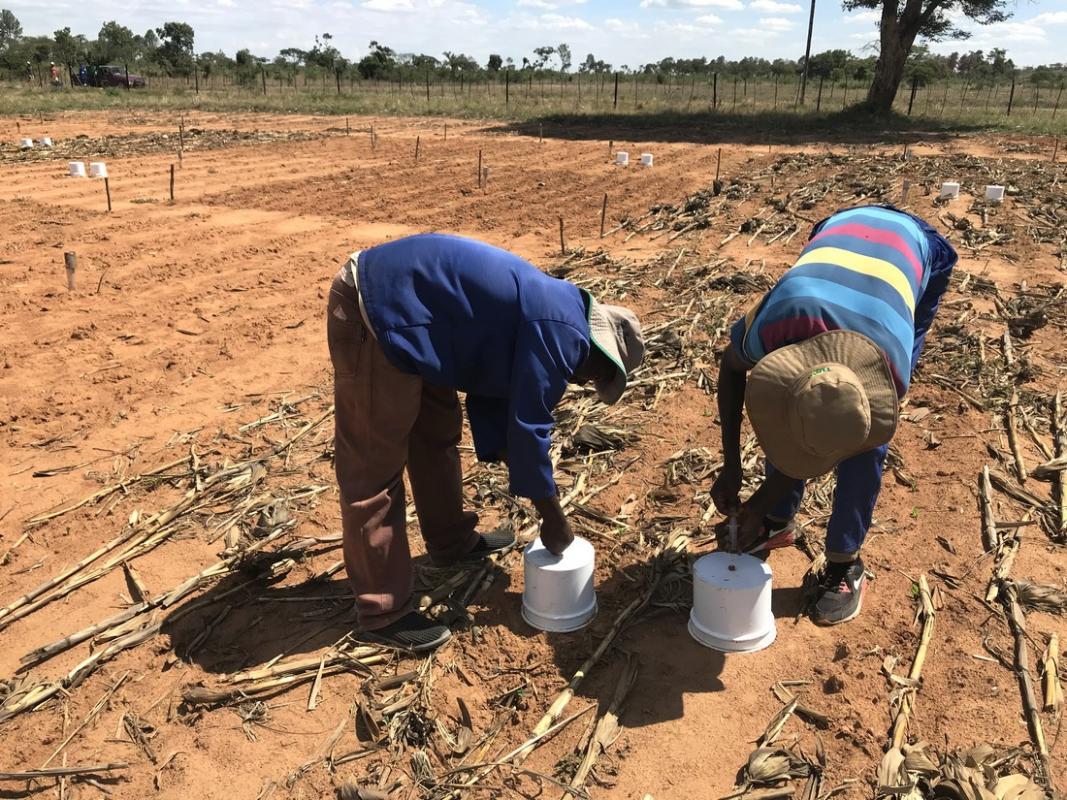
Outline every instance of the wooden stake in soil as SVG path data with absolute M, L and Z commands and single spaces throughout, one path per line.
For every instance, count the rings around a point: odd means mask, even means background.
M 603 198 L 600 219 L 600 238 L 603 239 L 605 235 L 606 212 L 608 200 L 608 195 L 606 192 Z
M 1054 150 L 1051 161 L 1052 163 L 1056 163 L 1059 147 L 1060 141 L 1057 137 L 1054 144 Z
M 715 176 L 715 181 L 718 181 L 720 176 L 721 158 L 722 153 L 722 149 L 720 146 L 717 151 L 716 167 Z
M 67 288 L 72 291 L 76 289 L 76 277 L 77 257 L 75 252 L 71 251 L 64 253 L 64 258 L 67 281 Z
M 478 153 L 477 176 L 478 184 L 478 188 L 482 188 L 482 174 L 483 176 L 482 168 L 483 156 L 482 149 L 479 149 Z
M 564 220 L 562 216 L 559 216 L 559 233 L 560 241 L 561 255 L 566 255 L 566 251 L 564 233 Z
M 104 183 L 107 202 L 107 209 L 109 213 L 112 211 L 112 204 L 110 191 L 109 184 L 109 178 L 105 177 L 104 179 Z
M 346 116 L 345 120 L 346 124 L 346 136 L 350 135 L 350 127 L 349 118 Z
M 421 136 L 417 136 L 416 140 L 415 153 L 414 159 L 416 163 L 418 162 L 420 149 L 421 140 Z
M 543 143 L 543 123 L 539 123 L 539 143 Z
M 170 163 L 169 178 L 169 200 L 172 205 L 175 201 L 174 189 L 175 185 L 175 165 Z

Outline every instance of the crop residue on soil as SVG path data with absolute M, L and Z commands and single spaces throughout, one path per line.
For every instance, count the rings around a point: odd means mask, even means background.
M 7 177 L 0 189 L 0 556 L 5 589 L 0 599 L 0 772 L 42 772 L 31 785 L 67 796 L 228 798 L 356 796 L 427 797 L 548 794 L 613 798 L 789 795 L 858 797 L 973 778 L 1027 798 L 1028 784 L 1067 786 L 1058 732 L 1059 641 L 1064 638 L 1063 411 L 1067 224 L 1064 165 L 1049 163 L 1040 140 L 928 139 L 904 161 L 896 144 L 724 145 L 720 181 L 714 183 L 716 146 L 622 140 L 511 136 L 443 120 L 352 119 L 351 136 L 333 120 L 190 115 L 173 205 L 167 195 L 178 121 L 77 115 L 22 124 L 22 135 L 54 137 L 54 152 L 0 150 Z M 352 250 L 424 229 L 457 232 L 509 248 L 604 300 L 633 306 L 645 324 L 649 356 L 620 405 L 608 409 L 575 388 L 558 411 L 559 488 L 577 532 L 596 546 L 599 616 L 578 634 L 539 634 L 521 620 L 521 552 L 464 572 L 419 565 L 419 601 L 451 624 L 458 636 L 435 656 L 419 660 L 355 643 L 339 547 L 329 374 L 322 317 L 330 279 Z M 721 463 L 714 397 L 718 353 L 731 323 L 752 306 L 798 253 L 813 223 L 844 205 L 900 201 L 905 179 L 909 209 L 945 231 L 962 256 L 903 411 L 864 560 L 875 575 L 860 618 L 840 628 L 815 628 L 803 614 L 832 496 L 832 480 L 812 482 L 796 547 L 773 552 L 778 641 L 760 654 L 722 657 L 688 636 L 689 560 L 715 547 L 717 519 L 707 493 Z M 468 495 L 486 527 L 506 522 L 527 537 L 536 530 L 527 505 L 511 501 L 501 469 L 475 465 L 468 449 Z M 67 157 L 107 156 L 115 212 L 108 216 L 99 182 L 65 178 Z M 655 167 L 614 167 L 607 143 L 655 156 Z M 745 434 L 746 486 L 763 472 L 760 448 Z M 63 252 L 78 252 L 78 290 L 66 291 Z M 987 182 L 1009 187 L 1002 205 L 983 200 Z M 960 200 L 938 200 L 942 180 L 960 181 Z M 7 142 L 16 142 L 15 120 L 0 120 Z M 560 253 L 558 217 L 566 221 L 566 253 Z M 479 152 L 492 177 L 478 186 Z M 608 236 L 598 237 L 605 193 Z

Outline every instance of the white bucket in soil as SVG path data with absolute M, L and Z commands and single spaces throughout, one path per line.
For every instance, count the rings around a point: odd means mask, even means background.
M 654 158 L 652 153 L 641 153 L 641 162 L 642 166 L 647 167 L 653 166 L 653 160 Z
M 776 626 L 771 604 L 772 590 L 772 571 L 767 563 L 751 555 L 739 555 L 723 552 L 715 552 L 699 558 L 693 566 L 694 599 L 688 627 L 690 633 L 697 642 L 709 648 L 724 652 L 751 652 L 760 650 L 770 645 L 776 637 Z
M 105 162 L 90 162 L 89 167 L 89 177 L 94 178 L 107 178 L 108 176 L 106 164 Z
M 51 148 L 53 145 L 52 139 L 49 137 L 42 137 L 41 142 L 42 146 L 46 148 Z
M 25 150 L 28 149 L 32 149 L 34 146 L 34 142 L 32 138 L 20 138 L 20 148 Z
M 85 162 L 78 161 L 68 162 L 69 175 L 70 177 L 83 178 L 87 176 Z
M 1003 201 L 1005 194 L 1005 187 L 998 185 L 986 185 L 985 197 L 987 200 L 998 203 Z
M 587 540 L 577 537 L 562 555 L 556 556 L 546 549 L 539 538 L 530 543 L 524 551 L 524 583 L 522 617 L 532 626 L 541 630 L 560 633 L 580 630 L 596 616 L 597 605 L 593 579 L 595 556 L 593 547 Z
M 940 197 L 942 199 L 959 199 L 960 184 L 957 182 L 942 182 Z
M 616 152 L 616 164 L 620 166 L 627 166 L 629 162 L 629 156 L 628 152 L 622 151 Z

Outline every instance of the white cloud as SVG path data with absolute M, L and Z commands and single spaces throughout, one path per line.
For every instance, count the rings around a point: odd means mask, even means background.
M 845 24 L 862 24 L 879 23 L 881 16 L 881 12 L 876 9 L 871 9 L 847 14 L 844 19 Z
M 759 44 L 771 39 L 775 39 L 780 35 L 778 31 L 764 29 L 762 28 L 739 28 L 729 32 L 730 37 L 746 44 Z
M 580 5 L 586 3 L 588 0 L 516 0 L 516 6 L 521 7 L 534 8 L 544 10 L 556 10 L 565 5 Z
M 616 18 L 609 18 L 604 21 L 604 26 L 609 32 L 625 35 L 637 34 L 641 33 L 642 28 L 640 24 L 634 21 L 627 20 L 623 20 Z
M 552 13 L 549 13 L 540 15 L 539 22 L 544 29 L 553 30 L 592 30 L 593 26 L 583 19 L 578 17 L 568 16 Z
M 413 12 L 415 9 L 412 0 L 366 0 L 362 5 L 363 8 L 374 11 L 387 12 Z
M 795 25 L 792 21 L 782 17 L 768 17 L 764 18 L 760 18 L 759 22 L 762 27 L 768 31 L 783 32 L 791 30 Z
M 778 2 L 778 0 L 753 0 L 748 7 L 752 10 L 768 13 L 800 13 L 803 9 L 801 5 L 792 3 Z
M 696 18 L 695 22 L 698 24 L 708 26 L 714 26 L 722 23 L 722 19 L 714 14 L 705 14 Z
M 1037 15 L 1028 22 L 1042 25 L 1057 24 L 1067 24 L 1067 11 L 1057 11 L 1055 12 L 1047 12 Z
M 743 10 L 743 4 L 738 0 L 641 0 L 640 7 L 646 8 L 689 9 L 698 9 L 716 7 L 731 10 Z

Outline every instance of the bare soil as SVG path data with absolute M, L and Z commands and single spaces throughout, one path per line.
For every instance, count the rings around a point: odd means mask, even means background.
M 610 700 L 628 652 L 640 669 L 621 716 L 621 734 L 586 786 L 593 798 L 712 798 L 730 793 L 755 741 L 782 704 L 770 690 L 775 681 L 799 681 L 804 702 L 830 718 L 822 729 L 793 716 L 782 736 L 811 754 L 818 735 L 826 751 L 825 789 L 853 779 L 840 796 L 869 798 L 889 733 L 893 686 L 881 669 L 888 655 L 905 675 L 918 643 L 913 582 L 924 572 L 943 598 L 909 728 L 910 737 L 949 751 L 982 742 L 1030 747 L 1012 660 L 1013 638 L 998 605 L 983 602 L 994 562 L 982 545 L 977 479 L 985 463 L 1017 483 L 1004 427 L 1005 387 L 1015 383 L 1036 436 L 1020 429 L 1020 450 L 1029 469 L 1048 459 L 1040 447 L 1052 448 L 1049 398 L 1064 387 L 1064 228 L 1032 217 L 1032 208 L 1065 209 L 1065 174 L 1043 141 L 1001 136 L 927 140 L 902 163 L 897 143 L 729 144 L 722 148 L 721 178 L 745 188 L 705 225 L 672 239 L 672 230 L 599 235 L 601 202 L 608 195 L 607 229 L 709 188 L 716 173 L 717 145 L 611 140 L 611 136 L 523 136 L 467 121 L 376 119 L 293 117 L 187 115 L 184 126 L 197 129 L 176 170 L 175 203 L 168 202 L 169 165 L 177 163 L 178 119 L 73 113 L 49 120 L 0 119 L 3 140 L 50 135 L 58 146 L 51 155 L 0 152 L 0 547 L 5 605 L 128 530 L 131 516 L 168 508 L 197 486 L 192 476 L 281 444 L 329 408 L 331 385 L 322 319 L 330 280 L 351 251 L 413 232 L 447 231 L 483 238 L 633 306 L 652 324 L 692 318 L 685 286 L 707 273 L 772 280 L 797 256 L 811 221 L 847 205 L 848 181 L 869 180 L 892 191 L 851 200 L 899 200 L 902 179 L 910 178 L 909 209 L 948 231 L 972 280 L 948 294 L 905 410 L 929 409 L 897 432 L 898 471 L 888 471 L 864 557 L 874 576 L 861 617 L 843 627 L 819 628 L 801 614 L 808 554 L 795 548 L 772 554 L 779 639 L 763 653 L 725 657 L 700 646 L 686 633 L 686 586 L 676 586 L 636 614 L 580 687 L 564 716 Z M 618 477 L 575 515 L 598 549 L 599 617 L 587 631 L 569 635 L 538 634 L 521 619 L 522 559 L 508 558 L 469 606 L 474 621 L 428 662 L 391 655 L 382 665 L 324 675 L 314 711 L 307 711 L 310 680 L 266 699 L 259 723 L 241 724 L 248 703 L 183 703 L 185 686 L 218 686 L 232 673 L 291 658 L 317 658 L 353 626 L 342 573 L 308 582 L 339 558 L 329 421 L 310 431 L 300 451 L 273 461 L 259 488 L 274 495 L 316 485 L 319 493 L 291 500 L 292 535 L 323 540 L 281 580 L 209 583 L 184 603 L 209 601 L 35 708 L 0 723 L 0 771 L 34 770 L 75 733 L 50 766 L 126 762 L 129 768 L 57 786 L 54 780 L 3 784 L 2 796 L 215 798 L 326 797 L 346 779 L 398 787 L 393 797 L 440 797 L 460 760 L 435 727 L 328 769 L 321 762 L 299 771 L 339 729 L 332 756 L 368 749 L 366 726 L 354 723 L 353 705 L 410 694 L 370 691 L 369 682 L 419 669 L 427 719 L 455 735 L 466 703 L 477 743 L 496 722 L 501 730 L 473 761 L 490 762 L 525 740 L 552 700 L 645 585 L 653 556 L 674 532 L 688 532 L 693 555 L 709 550 L 708 478 L 691 484 L 667 480 L 668 462 L 680 451 L 706 446 L 714 463 L 721 448 L 713 398 L 714 352 L 725 336 L 701 319 L 683 375 L 626 398 L 617 424 L 633 434 L 597 475 Z M 23 654 L 126 609 L 136 600 L 136 580 L 117 568 L 0 630 L 0 702 L 29 685 L 59 679 L 93 652 L 86 641 L 20 674 Z M 220 558 L 211 507 L 189 517 L 177 533 L 128 562 L 150 595 L 174 587 Z M 1067 555 L 1042 524 L 1025 525 L 1011 576 L 1064 588 Z M 1044 325 L 1012 342 L 1023 373 L 1007 369 L 1002 354 L 1005 319 L 981 279 L 995 282 L 1004 301 L 1050 303 Z M 536 749 L 524 765 L 539 775 L 567 775 L 594 713 L 590 711 Z M 466 796 L 560 796 L 548 779 L 500 768 Z M 794 235 L 746 231 L 720 244 L 748 220 L 770 217 L 770 200 L 813 186 L 811 206 L 793 206 Z M 472 468 L 471 497 L 488 525 L 520 514 L 499 494 L 500 474 Z M 28 519 L 183 457 L 190 463 L 164 480 L 140 482 L 39 525 Z M 726 285 L 703 296 L 727 323 L 743 313 L 760 294 Z M 113 210 L 108 214 L 103 182 L 66 178 L 68 155 L 108 162 Z M 1034 611 L 1026 620 L 1036 664 L 1050 632 L 1067 639 L 1063 618 Z M 1056 784 L 1067 787 L 1059 714 L 1042 714 Z M 1013 178 L 1021 191 L 994 208 L 975 202 L 987 175 Z M 994 512 L 1001 523 L 1037 517 L 1035 510 L 997 491 Z M 808 541 L 818 551 L 827 510 L 818 493 L 806 509 Z M 964 175 L 964 196 L 948 205 L 936 203 L 939 184 Z M 417 786 L 412 752 L 427 751 L 435 779 Z M 77 289 L 67 291 L 63 252 L 78 252 Z M 1049 484 L 1030 479 L 1024 484 L 1055 513 Z M 87 726 L 76 729 L 120 678 L 122 682 Z M 613 166 L 614 150 L 629 150 L 630 168 Z M 651 170 L 633 164 L 647 148 L 656 156 Z M 490 171 L 484 189 L 476 181 L 479 155 Z M 441 577 L 423 569 L 419 577 L 430 589 Z

